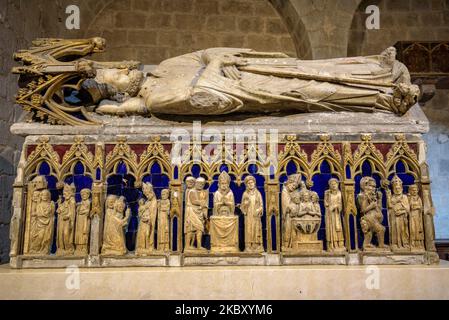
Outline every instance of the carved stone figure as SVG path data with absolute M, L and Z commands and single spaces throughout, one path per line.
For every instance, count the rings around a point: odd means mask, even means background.
M 136 247 L 136 255 L 147 255 L 154 251 L 155 247 L 155 233 L 157 214 L 157 199 L 155 194 L 153 188 L 152 184 L 148 183 L 144 183 L 142 187 L 143 193 L 147 200 L 140 201 L 139 204 L 138 215 L 139 213 L 139 224 L 137 232 Z
M 317 192 L 311 191 L 310 192 L 310 197 L 313 204 L 313 210 L 317 216 L 318 215 L 321 216 L 321 208 L 319 202 L 319 196 Z
M 89 246 L 89 252 L 91 256 L 98 256 L 100 253 L 102 239 L 103 223 L 104 217 L 103 213 L 104 209 L 103 200 L 103 184 L 97 181 L 93 183 L 92 189 L 92 193 L 91 212 L 90 211 L 91 220 Z
M 228 212 L 228 215 L 234 215 L 235 209 L 235 204 L 234 195 L 230 187 L 230 183 L 231 179 L 227 172 L 223 171 L 220 175 L 218 181 L 218 190 L 214 193 L 213 204 L 213 215 L 221 216 L 223 212 Z M 227 207 L 227 210 L 222 210 L 222 207 Z
M 424 240 L 423 217 L 423 205 L 421 197 L 419 195 L 418 185 L 414 184 L 409 187 L 409 192 L 408 197 L 410 208 L 410 216 L 409 220 L 410 232 L 410 245 L 413 250 L 424 250 Z
M 31 253 L 36 250 L 33 250 L 32 235 L 36 234 L 40 231 L 39 230 L 37 222 L 37 208 L 41 200 L 41 191 L 39 190 L 35 190 L 31 191 L 30 189 L 31 193 L 31 200 L 29 205 L 30 215 L 30 243 L 28 252 Z M 40 246 L 41 245 L 37 244 L 36 245 L 40 247 Z
M 390 243 L 393 250 L 399 250 L 410 249 L 409 240 L 409 226 L 408 221 L 410 213 L 410 207 L 408 197 L 403 192 L 403 184 L 401 179 L 395 175 L 391 181 L 393 193 L 393 195 L 389 189 L 386 190 L 387 198 L 387 204 L 389 212 L 391 235 Z
M 435 232 L 434 221 L 435 209 L 433 206 L 430 194 L 430 188 L 425 188 L 427 189 L 423 189 L 423 198 L 424 218 L 424 222 L 425 242 L 426 250 L 434 252 L 436 251 L 435 242 Z
M 125 214 L 126 203 L 124 197 L 118 197 L 114 195 L 109 195 L 106 200 L 106 211 L 104 229 L 103 243 L 101 253 L 103 255 L 123 255 L 127 253 L 124 228 L 128 225 L 129 218 L 131 213 L 130 208 L 127 208 Z
M 342 212 L 343 208 L 342 195 L 339 189 L 339 183 L 337 179 L 333 178 L 328 181 L 329 189 L 325 191 L 324 201 L 325 211 L 326 238 L 328 251 L 345 251 L 344 240 L 344 236 L 342 218 Z
M 234 195 L 230 187 L 231 179 L 227 172 L 223 171 L 218 178 L 218 190 L 214 193 L 213 202 L 213 214 L 210 220 L 211 252 L 239 252 L 238 241 L 238 217 L 235 213 L 235 204 Z
M 192 177 L 188 177 L 186 181 L 187 185 L 186 198 L 186 215 L 185 220 L 186 242 L 186 250 L 205 250 L 202 246 L 202 237 L 205 232 L 205 224 L 208 217 L 207 215 L 208 203 L 208 191 L 204 189 L 206 182 L 204 178 L 200 177 L 196 179 Z M 194 245 L 196 240 L 196 246 Z
M 282 227 L 283 231 L 283 248 L 287 249 L 292 247 L 292 236 L 291 211 L 287 209 L 291 206 L 292 202 L 291 195 L 299 186 L 302 177 L 298 174 L 294 174 L 289 176 L 286 182 L 283 187 L 281 195 L 281 205 L 283 216 L 283 223 Z
M 170 244 L 169 239 L 169 226 L 170 204 L 170 193 L 169 189 L 165 189 L 161 191 L 161 198 L 158 202 L 158 236 L 157 247 L 159 251 L 165 252 L 169 251 Z
M 58 213 L 57 232 L 57 248 L 56 255 L 70 255 L 74 253 L 74 235 L 76 212 L 75 189 L 75 185 L 64 184 L 63 191 L 63 200 L 59 199 L 58 202 L 57 215 Z
M 362 231 L 364 234 L 363 247 L 364 251 L 377 248 L 371 243 L 373 235 L 374 233 L 378 239 L 378 248 L 385 248 L 384 239 L 385 227 L 382 225 L 383 217 L 381 209 L 382 205 L 382 194 L 380 191 L 376 191 L 376 181 L 371 177 L 363 177 L 360 182 L 361 192 L 358 194 L 357 199 L 361 214 L 360 223 Z
M 297 252 L 322 252 L 322 241 L 318 240 L 317 234 L 321 223 L 321 210 L 319 204 L 319 198 L 317 193 L 306 189 L 304 186 L 300 191 L 294 191 L 291 195 L 292 202 L 286 211 L 291 215 L 292 231 L 292 246 L 291 250 Z
M 212 48 L 172 58 L 162 62 L 146 79 L 141 72 L 113 69 L 97 70 L 96 83 L 110 85 L 114 94 L 106 97 L 114 100 L 103 100 L 95 112 L 115 115 L 138 114 L 146 115 L 157 114 L 206 115 L 239 112 L 254 112 L 293 111 L 305 112 L 320 111 L 361 111 L 370 112 L 374 110 L 388 111 L 403 115 L 417 100 L 419 90 L 417 86 L 411 85 L 408 71 L 395 58 L 397 49 L 389 48 L 378 56 L 344 58 L 313 61 L 296 60 L 281 53 L 270 53 L 256 52 L 250 49 Z M 126 100 L 116 98 L 119 92 Z M 197 76 L 199 69 L 203 71 Z M 321 70 L 327 70 L 324 75 Z
M 60 39 L 42 40 L 34 43 L 39 49 L 23 50 L 14 56 L 27 66 L 13 69 L 16 73 L 51 72 L 75 72 L 95 78 L 86 80 L 83 84 L 83 89 L 91 94 L 93 102 L 101 104 L 95 109 L 97 113 L 117 115 L 141 114 L 214 115 L 238 112 L 251 113 L 289 111 L 303 112 L 324 111 L 358 111 L 371 112 L 375 110 L 393 112 L 402 116 L 418 99 L 419 88 L 411 84 L 409 72 L 405 66 L 396 60 L 396 49 L 391 47 L 378 55 L 310 61 L 291 58 L 280 52 L 258 52 L 250 49 L 236 48 L 212 48 L 182 55 L 164 61 L 146 77 L 141 71 L 136 70 L 137 63 L 99 63 L 87 60 L 62 62 L 56 60 L 53 52 L 58 52 L 58 58 L 70 57 L 76 48 L 80 56 L 105 49 L 105 39 L 97 38 L 73 41 Z M 73 116 L 65 118 L 68 108 L 61 107 L 61 114 L 49 112 L 65 122 L 76 122 Z M 20 95 L 17 102 L 25 104 Z
M 90 199 L 91 191 L 88 189 L 84 189 L 80 191 L 81 198 L 81 202 L 77 206 L 76 222 L 75 233 L 75 254 L 84 255 L 88 255 L 88 249 L 90 229 L 91 211 L 91 203 Z
M 245 251 L 254 252 L 263 252 L 262 233 L 262 225 L 261 218 L 263 214 L 263 204 L 262 195 L 256 187 L 256 179 L 252 176 L 247 176 L 244 181 L 246 189 L 242 196 L 240 208 L 245 218 Z
M 53 236 L 55 205 L 53 201 L 51 201 L 51 195 L 50 191 L 46 190 L 42 190 L 40 193 L 40 198 L 37 203 L 35 211 L 32 217 L 33 221 L 33 226 L 31 230 L 31 240 L 30 253 L 33 254 L 46 255 L 50 254 L 51 247 Z

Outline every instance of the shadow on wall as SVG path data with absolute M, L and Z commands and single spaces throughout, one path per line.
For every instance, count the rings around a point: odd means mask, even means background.
M 12 211 L 12 185 L 14 180 L 15 168 L 13 159 L 10 159 L 9 155 L 13 154 L 9 147 L 4 147 L 0 155 L 0 263 L 7 263 L 9 260 L 9 248 L 10 244 L 9 237 L 9 227 Z

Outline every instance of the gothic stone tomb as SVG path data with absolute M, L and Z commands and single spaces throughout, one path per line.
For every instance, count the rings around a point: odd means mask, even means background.
M 258 52 L 247 49 L 213 48 L 169 59 L 156 66 L 143 66 L 134 61 L 98 62 L 86 59 L 87 54 L 104 51 L 105 39 L 93 38 L 80 40 L 38 39 L 32 48 L 17 53 L 15 58 L 24 64 L 12 71 L 20 75 L 17 103 L 28 112 L 28 121 L 14 124 L 11 131 L 25 138 L 14 187 L 14 212 L 11 223 L 11 266 L 17 268 L 137 266 L 356 264 L 430 264 L 439 262 L 434 245 L 433 207 L 423 135 L 428 129 L 428 123 L 417 102 L 419 91 L 411 82 L 407 69 L 395 59 L 395 48 L 390 48 L 376 56 L 307 61 L 290 58 L 281 53 Z

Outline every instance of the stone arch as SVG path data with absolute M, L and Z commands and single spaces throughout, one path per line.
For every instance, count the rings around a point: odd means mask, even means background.
M 354 12 L 358 7 L 361 0 L 337 0 L 333 1 L 313 0 L 270 0 L 278 8 L 278 12 L 283 16 L 288 26 L 293 20 L 293 28 L 289 29 L 293 36 L 296 42 L 296 46 L 299 51 L 298 55 L 302 57 L 301 47 L 310 52 L 306 56 L 316 59 L 339 57 L 347 56 L 348 31 L 351 25 Z M 309 40 L 302 40 L 305 38 Z
M 261 51 L 281 51 L 295 57 L 297 51 L 293 40 L 285 25 L 283 20 L 268 0 L 263 1 L 257 0 L 157 0 L 153 1 L 143 0 L 110 0 L 101 2 L 96 8 L 84 33 L 83 37 L 102 36 L 108 40 L 108 44 L 106 52 L 96 56 L 97 60 L 138 60 L 146 64 L 155 64 L 167 58 L 210 47 L 246 47 Z
M 303 22 L 300 15 L 292 5 L 292 1 L 288 0 L 269 0 L 274 7 L 282 18 L 284 22 L 294 41 L 296 52 L 298 57 L 304 59 L 312 59 L 312 49 L 310 39 L 306 27 Z

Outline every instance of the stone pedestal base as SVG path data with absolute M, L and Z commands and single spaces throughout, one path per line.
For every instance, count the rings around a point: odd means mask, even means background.
M 71 266 L 84 267 L 87 263 L 87 257 L 75 257 L 47 256 L 43 257 L 35 256 L 22 256 L 11 259 L 11 263 L 15 263 L 14 267 L 23 268 L 65 268 Z
M 322 252 L 323 248 L 323 244 L 322 241 L 317 241 L 319 240 L 315 241 L 305 241 L 297 242 L 294 247 L 294 250 L 298 252 L 306 252 L 311 253 L 315 252 L 318 253 Z
M 233 299 L 349 299 L 449 299 L 449 263 L 443 260 L 439 265 L 429 266 L 380 266 L 375 269 L 368 269 L 364 266 L 310 266 L 306 267 L 296 266 L 242 267 L 204 267 L 172 268 L 165 267 L 147 268 L 79 269 L 79 286 L 67 287 L 68 275 L 73 285 L 74 273 L 67 274 L 65 269 L 15 270 L 5 265 L 0 267 L 0 282 L 2 286 L 0 293 L 0 299 L 212 299 L 216 300 Z M 370 280 L 377 271 L 379 278 L 378 286 L 369 286 Z
M 339 255 L 338 254 L 330 255 L 323 254 L 309 255 L 311 254 L 306 255 L 302 254 L 282 254 L 282 264 L 285 265 L 347 265 L 347 255 L 344 253 Z
M 210 221 L 211 253 L 236 253 L 240 251 L 238 245 L 238 231 L 239 229 L 238 216 L 211 216 Z
M 122 257 L 104 256 L 101 257 L 101 266 L 104 267 L 145 267 L 164 266 L 168 266 L 168 260 L 167 256 L 163 255 L 159 255 L 143 256 L 138 257 L 131 255 L 127 255 Z
M 364 252 L 360 254 L 361 264 L 366 265 L 387 265 L 410 264 L 426 264 L 426 258 L 425 253 L 411 253 L 410 251 L 406 253 L 390 252 L 388 253 L 380 252 L 376 253 L 374 252 Z
M 266 261 L 265 256 L 261 254 L 247 254 L 243 253 L 237 254 L 231 254 L 227 253 L 227 254 L 196 255 L 184 255 L 183 260 L 183 266 L 224 266 L 228 265 L 249 266 L 261 266 L 265 265 Z

